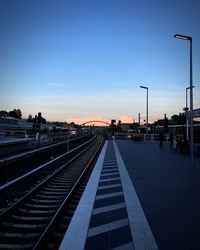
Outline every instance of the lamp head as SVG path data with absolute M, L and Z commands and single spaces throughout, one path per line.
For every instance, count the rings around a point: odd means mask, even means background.
M 192 41 L 192 37 L 184 35 L 179 34 L 175 34 L 174 37 L 178 39 L 187 40 Z
M 191 87 L 186 87 L 186 90 L 191 89 Z M 192 86 L 193 89 L 195 86 Z
M 148 89 L 148 87 L 142 86 L 139 87 L 141 88 Z

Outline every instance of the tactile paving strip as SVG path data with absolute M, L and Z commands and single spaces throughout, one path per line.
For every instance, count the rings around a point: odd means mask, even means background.
M 89 227 L 85 248 L 86 250 L 99 249 L 104 249 L 104 250 L 125 247 L 129 247 L 126 249 L 133 249 L 131 232 L 128 219 L 124 198 L 118 165 L 117 162 L 113 145 L 111 141 L 108 144 L 102 168 L 99 183 L 97 190 L 92 214 Z

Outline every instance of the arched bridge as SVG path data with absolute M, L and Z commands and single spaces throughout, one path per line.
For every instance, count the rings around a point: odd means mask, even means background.
M 81 124 L 81 126 L 85 126 L 86 124 L 95 123 L 102 123 L 107 125 L 110 126 L 110 123 L 103 121 L 97 120 L 93 120 L 95 121 L 88 121 Z

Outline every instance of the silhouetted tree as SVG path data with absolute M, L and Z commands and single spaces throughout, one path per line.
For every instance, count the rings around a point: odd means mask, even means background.
M 74 124 L 76 123 L 72 122 L 69 124 L 74 127 L 76 125 Z
M 9 112 L 9 115 L 12 117 L 16 118 L 21 119 L 22 115 L 22 113 L 20 109 L 13 109 L 13 110 Z
M 176 115 L 176 114 L 171 117 L 171 123 L 176 125 L 180 125 L 185 124 L 185 113 L 179 113 L 179 115 Z
M 163 119 L 160 119 L 155 122 L 154 121 L 154 125 L 164 126 L 163 125 Z
M 5 117 L 9 116 L 9 113 L 6 111 L 5 110 L 1 110 L 0 113 L 0 117 Z

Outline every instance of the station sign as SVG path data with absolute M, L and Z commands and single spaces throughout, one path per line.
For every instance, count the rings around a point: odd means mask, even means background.
M 193 118 L 199 118 L 200 116 L 200 108 L 198 109 L 193 109 Z M 187 119 L 191 118 L 190 117 L 190 111 L 187 111 L 186 114 Z M 184 109 L 184 111 L 185 111 L 185 110 Z
M 199 118 L 200 116 L 200 108 L 196 109 L 194 109 L 193 112 L 193 118 Z
M 200 116 L 200 108 L 196 109 L 193 109 L 193 118 L 199 118 Z M 190 115 L 190 111 L 187 111 L 186 115 L 189 120 Z

